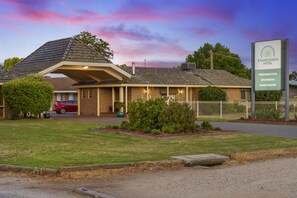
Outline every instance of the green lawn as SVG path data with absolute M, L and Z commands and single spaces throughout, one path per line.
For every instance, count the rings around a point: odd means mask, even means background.
M 297 139 L 293 139 L 273 137 L 265 137 L 241 134 L 203 137 L 192 137 L 161 140 L 154 140 L 143 138 L 100 132 L 93 132 L 87 131 L 88 128 L 101 126 L 101 124 L 64 121 L 42 120 L 19 120 L 15 121 L 9 120 L 0 120 L 0 163 L 5 164 L 22 165 L 34 167 L 57 168 L 62 166 L 111 163 L 130 162 L 164 160 L 173 155 L 193 154 L 204 153 L 215 153 L 228 155 L 240 152 L 297 147 Z

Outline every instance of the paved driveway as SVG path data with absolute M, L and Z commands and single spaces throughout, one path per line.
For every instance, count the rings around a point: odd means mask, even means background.
M 270 124 L 249 123 L 228 122 L 211 122 L 215 127 L 219 127 L 224 130 L 231 130 L 236 131 L 253 134 L 271 136 L 277 136 L 293 138 L 297 138 L 297 125 L 290 125 Z M 198 123 L 201 124 L 200 120 Z

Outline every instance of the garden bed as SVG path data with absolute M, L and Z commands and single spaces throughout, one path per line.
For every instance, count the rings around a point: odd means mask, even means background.
M 226 135 L 238 133 L 240 132 L 232 131 L 228 131 L 208 130 L 200 130 L 195 132 L 181 133 L 163 133 L 157 134 L 147 133 L 140 131 L 134 131 L 125 129 L 105 128 L 90 128 L 89 131 L 100 131 L 114 133 L 119 134 L 130 135 L 140 137 L 144 137 L 152 139 L 175 138 L 178 137 L 201 136 L 207 136 L 222 135 Z

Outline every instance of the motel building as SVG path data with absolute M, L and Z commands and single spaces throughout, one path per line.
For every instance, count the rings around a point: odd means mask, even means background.
M 111 113 L 115 112 L 115 103 L 120 102 L 125 105 L 121 110 L 127 113 L 128 102 L 139 98 L 146 100 L 166 96 L 180 102 L 191 103 L 198 100 L 199 91 L 202 87 L 213 86 L 222 88 L 226 92 L 228 101 L 244 101 L 249 99 L 249 93 L 251 88 L 251 84 L 250 80 L 241 78 L 223 70 L 197 69 L 195 64 L 189 63 L 183 64 L 180 69 L 174 68 L 127 67 L 120 67 L 107 60 L 92 48 L 83 43 L 75 37 L 61 39 L 47 42 L 10 70 L 0 72 L 0 90 L 3 83 L 19 77 L 31 74 L 38 74 L 45 75 L 51 73 L 60 73 L 65 75 L 74 81 L 72 88 L 77 92 L 78 110 L 78 116 L 99 116 L 106 113 Z M 0 117 L 5 118 L 9 118 L 10 114 L 0 91 Z

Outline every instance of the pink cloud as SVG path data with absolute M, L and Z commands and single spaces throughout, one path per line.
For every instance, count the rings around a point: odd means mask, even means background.
M 114 21 L 153 21 L 168 20 L 168 15 L 163 12 L 160 12 L 152 6 L 151 5 L 136 1 L 131 1 L 131 0 L 124 3 L 120 8 L 110 15 L 111 19 Z
M 196 28 L 198 29 L 194 30 L 197 35 L 203 37 L 209 37 L 214 35 L 215 33 L 215 31 L 213 29 L 209 28 Z
M 208 5 L 199 5 L 192 7 L 187 7 L 185 8 L 181 11 L 176 14 L 177 15 L 181 17 L 194 17 L 210 19 L 215 20 L 222 21 L 230 23 L 234 21 L 235 17 L 235 12 L 232 8 L 224 9 L 224 7 L 211 5 L 210 4 Z
M 256 40 L 265 39 L 265 38 L 267 35 L 262 32 L 259 31 L 255 29 L 248 29 L 250 30 L 245 30 L 241 31 L 241 34 L 248 38 L 248 39 L 252 40 Z
M 115 46 L 115 57 L 119 56 L 124 59 L 128 61 L 131 61 L 148 58 L 146 59 L 152 59 L 156 59 L 161 56 L 164 57 L 164 60 L 169 58 L 174 59 L 179 59 L 184 60 L 186 57 L 190 52 L 186 50 L 180 46 L 175 44 L 165 43 L 161 44 L 153 43 L 143 43 L 139 45 L 129 45 L 131 46 L 124 45 L 126 46 L 119 45 Z
M 98 30 L 96 34 L 103 37 L 111 39 L 114 38 L 121 38 L 138 41 L 153 41 L 166 42 L 170 42 L 169 38 L 165 36 L 160 35 L 159 33 L 152 33 L 149 29 L 144 26 L 140 26 L 136 25 L 128 29 L 125 25 L 121 24 L 122 25 L 114 26 L 104 27 Z
M 37 1 L 33 0 L 0 0 L 0 2 L 6 3 L 14 7 L 14 8 L 18 11 L 11 14 L 10 17 L 15 19 L 22 20 L 26 20 L 36 22 L 67 22 L 73 24 L 85 22 L 90 20 L 94 18 L 99 19 L 103 17 L 98 14 L 93 12 L 92 12 L 84 10 L 80 10 L 79 15 L 68 16 L 68 15 L 57 13 L 59 12 L 50 11 L 48 8 L 48 1 L 46 0 L 41 0 Z

